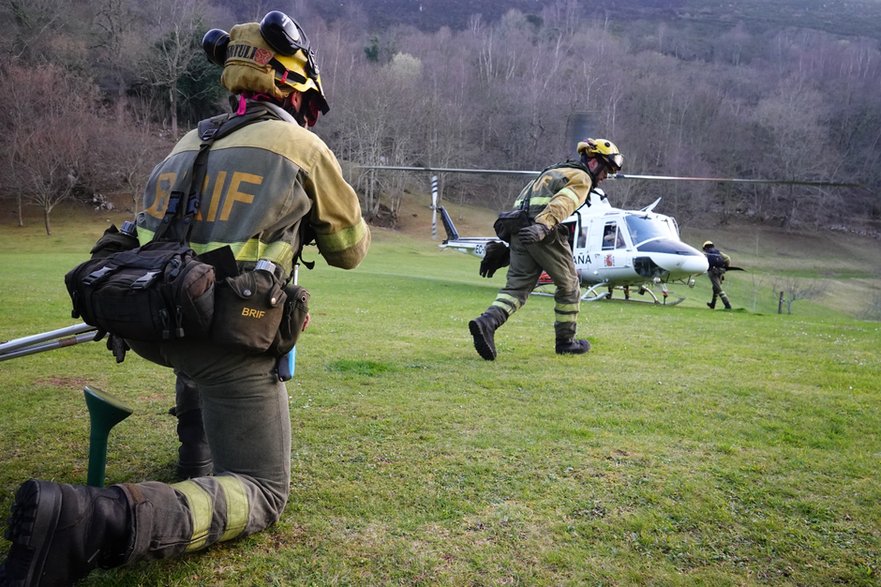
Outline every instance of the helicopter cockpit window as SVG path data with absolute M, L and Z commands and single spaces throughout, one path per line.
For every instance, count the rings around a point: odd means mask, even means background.
M 638 245 L 648 240 L 656 238 L 678 238 L 675 228 L 670 225 L 667 219 L 657 218 L 635 215 L 626 215 L 626 223 L 634 245 Z
M 607 223 L 604 228 L 602 248 L 604 250 L 612 250 L 618 248 L 623 248 L 626 246 L 624 242 L 623 236 L 618 230 L 617 223 Z

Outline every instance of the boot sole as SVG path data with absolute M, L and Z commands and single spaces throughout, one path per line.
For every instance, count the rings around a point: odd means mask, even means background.
M 496 352 L 487 343 L 484 335 L 480 328 L 480 325 L 475 320 L 469 321 L 469 329 L 473 338 L 474 346 L 479 355 L 484 359 L 490 361 L 494 360 L 496 357 Z
M 586 341 L 587 342 L 586 346 L 571 350 L 567 350 L 555 349 L 556 354 L 561 355 L 579 355 L 588 353 L 590 351 L 591 347 L 590 343 Z
M 22 578 L 12 578 L 7 575 L 5 584 L 14 587 L 38 584 L 44 572 L 52 540 L 60 518 L 62 502 L 62 491 L 56 484 L 41 483 L 36 480 L 29 480 L 20 487 L 16 494 L 8 527 L 4 536 L 16 545 L 31 552 L 31 558 L 26 576 Z M 5 571 L 9 570 L 8 558 Z

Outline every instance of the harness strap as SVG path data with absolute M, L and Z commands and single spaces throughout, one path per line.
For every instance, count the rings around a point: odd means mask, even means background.
M 151 241 L 176 241 L 182 244 L 188 242 L 195 217 L 201 205 L 202 189 L 207 171 L 207 159 L 209 150 L 215 141 L 228 135 L 243 127 L 260 121 L 280 118 L 271 108 L 258 102 L 242 114 L 224 114 L 200 121 L 198 125 L 198 134 L 202 142 L 194 160 L 189 184 L 185 191 L 177 190 L 171 193 L 166 211 Z

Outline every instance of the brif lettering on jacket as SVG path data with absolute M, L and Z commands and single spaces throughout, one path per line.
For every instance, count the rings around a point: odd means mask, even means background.
M 206 176 L 202 191 L 202 200 L 195 220 L 205 222 L 227 222 L 234 213 L 236 206 L 241 205 L 249 206 L 254 202 L 258 189 L 264 182 L 264 176 L 245 172 L 235 171 L 231 173 L 224 170 Z M 152 200 L 145 209 L 146 213 L 157 219 L 163 219 L 170 195 L 177 178 L 177 172 L 164 172 L 157 177 Z

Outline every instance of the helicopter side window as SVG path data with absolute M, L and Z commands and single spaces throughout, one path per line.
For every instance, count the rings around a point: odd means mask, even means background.
M 623 237 L 618 230 L 617 223 L 610 223 L 605 225 L 604 229 L 602 249 L 605 250 L 612 250 L 616 248 L 622 248 L 625 246 Z

